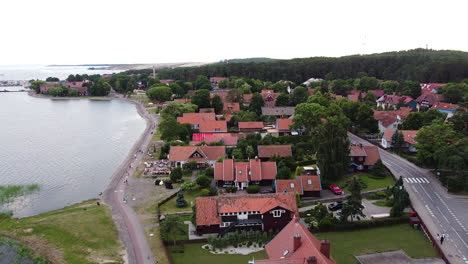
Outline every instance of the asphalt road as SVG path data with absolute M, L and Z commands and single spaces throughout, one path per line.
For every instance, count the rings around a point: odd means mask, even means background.
M 413 206 L 426 225 L 433 237 L 437 237 L 437 234 L 445 234 L 446 238 L 441 247 L 449 262 L 455 264 L 468 264 L 468 197 L 450 195 L 430 171 L 423 169 L 396 155 L 382 149 L 379 149 L 381 160 L 392 172 L 396 177 L 403 176 L 404 181 L 404 185 L 410 196 L 411 202 Z M 352 134 L 348 134 L 352 143 L 360 143 L 364 145 L 372 145 L 372 144 Z

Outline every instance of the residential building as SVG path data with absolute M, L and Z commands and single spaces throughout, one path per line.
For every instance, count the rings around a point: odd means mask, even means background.
M 217 233 L 221 236 L 230 231 L 245 230 L 277 231 L 282 229 L 295 217 L 299 217 L 297 208 L 295 195 L 290 193 L 283 193 L 279 194 L 262 194 L 235 196 L 200 197 L 195 200 L 196 212 L 196 230 L 199 235 L 211 233 Z
M 422 94 L 431 93 L 438 93 L 438 90 L 446 85 L 446 83 L 420 83 L 421 88 L 421 92 Z
M 188 123 L 186 124 L 191 124 L 193 129 L 199 129 L 200 125 L 200 123 L 207 121 L 215 121 L 216 119 L 215 114 L 216 113 L 213 112 L 209 113 L 184 113 L 182 117 L 177 117 L 177 122 L 183 124 Z
M 412 97 L 408 96 L 387 95 L 382 96 L 376 100 L 377 104 L 378 107 L 382 107 L 384 109 L 397 109 L 400 107 L 405 106 L 410 108 L 414 110 L 416 109 L 416 102 Z
M 236 133 L 194 133 L 192 136 L 192 140 L 191 145 L 195 145 L 200 143 L 203 142 L 207 143 L 207 144 L 215 142 L 222 142 L 227 147 L 233 147 L 237 145 L 240 134 Z
M 199 111 L 199 113 L 213 113 L 215 112 L 214 108 L 200 108 Z
M 197 163 L 200 168 L 209 167 L 213 167 L 218 159 L 225 157 L 225 146 L 172 146 L 169 151 L 168 158 L 171 163 L 171 167 L 182 167 L 185 163 L 193 161 L 197 162 Z
M 276 120 L 276 129 L 277 129 L 280 136 L 289 135 L 293 134 L 295 132 L 296 135 L 298 133 L 294 131 L 290 128 L 293 124 L 293 120 L 290 118 L 279 118 L 277 119 Z
M 415 138 L 418 132 L 418 130 L 393 130 L 389 129 L 387 130 L 386 130 L 382 138 L 381 145 L 384 149 L 392 148 L 395 136 L 396 136 L 395 133 L 402 133 L 404 139 L 404 143 L 402 144 L 401 148 L 405 151 L 413 153 L 417 152 L 417 148 L 416 150 L 415 145 L 416 143 Z
M 200 122 L 199 127 L 199 132 L 206 133 L 225 132 L 227 132 L 227 122 L 224 120 L 217 121 L 215 120 L 207 120 L 209 121 L 204 121 Z
M 240 105 L 241 104 L 237 103 L 224 102 L 223 107 L 223 113 L 228 113 L 233 114 L 231 113 L 239 112 L 240 110 Z
M 47 94 L 49 89 L 53 87 L 55 87 L 61 85 L 57 82 L 48 82 L 41 84 L 39 88 L 41 94 Z
M 261 108 L 262 112 L 262 115 L 267 116 L 276 116 L 277 118 L 288 117 L 292 116 L 294 113 L 295 107 L 263 107 Z
M 347 99 L 354 102 L 358 102 L 361 97 L 361 91 L 357 90 L 353 90 L 347 95 Z
M 264 126 L 265 127 L 263 122 L 238 122 L 238 127 L 240 132 L 260 132 L 264 130 Z
M 367 92 L 372 92 L 375 96 L 375 98 L 379 98 L 383 96 L 384 95 L 384 91 L 379 89 L 373 89 L 375 90 L 370 90 Z M 365 97 L 364 95 L 363 97 Z
M 416 99 L 417 107 L 418 111 L 421 108 L 430 108 L 434 105 L 442 101 L 443 101 L 443 95 L 439 94 L 431 93 L 423 93 Z
M 257 146 L 258 152 L 258 157 L 263 160 L 266 160 L 275 156 L 280 157 L 291 157 L 292 155 L 292 150 L 291 145 L 259 145 Z
M 268 243 L 265 248 L 269 259 L 261 260 L 253 260 L 252 263 L 259 264 L 337 264 L 330 254 L 331 250 L 330 241 L 317 239 L 299 220 L 300 219 L 294 216 L 293 220 L 284 227 L 273 240 Z
M 377 146 L 352 145 L 350 148 L 350 155 L 349 153 L 350 161 L 350 171 L 354 171 L 356 170 L 360 171 L 365 170 L 371 170 L 375 163 L 380 159 L 380 155 Z
M 389 129 L 393 129 L 394 130 L 398 128 L 398 125 L 402 124 L 404 120 L 412 111 L 412 109 L 405 107 L 403 107 L 399 109 L 401 110 L 389 111 L 378 111 L 374 110 L 374 118 L 378 121 L 378 125 L 380 133 L 382 134 L 385 130 Z
M 320 197 L 322 188 L 321 185 L 320 175 L 300 175 L 295 178 L 297 179 L 277 180 L 275 182 L 275 187 L 276 193 L 298 193 L 302 197 Z
M 261 94 L 263 98 L 264 103 L 266 107 L 275 107 L 276 100 L 280 93 L 276 93 L 272 90 L 264 89 L 261 92 Z
M 254 94 L 243 94 L 243 105 L 245 106 L 249 106 L 251 102 L 253 95 Z
M 229 101 L 227 99 L 228 95 L 228 91 L 224 90 L 217 90 L 215 91 L 210 91 L 210 97 L 211 99 L 215 96 L 217 95 L 218 96 L 222 99 L 220 100 L 224 103 Z
M 211 86 L 216 89 L 219 88 L 219 83 L 222 81 L 226 81 L 230 80 L 226 77 L 211 77 L 210 80 Z
M 247 162 L 236 162 L 232 159 L 226 159 L 221 162 L 217 162 L 215 165 L 214 178 L 218 186 L 222 187 L 227 186 L 235 186 L 239 189 L 246 189 L 250 185 L 256 185 L 271 186 L 276 177 L 277 171 L 276 162 L 262 162 L 260 159 L 257 158 L 251 159 Z
M 443 113 L 447 113 L 449 118 L 450 117 L 453 116 L 458 109 L 460 107 L 456 104 L 447 103 L 441 102 L 437 102 L 439 103 L 436 103 L 430 108 L 435 109 Z

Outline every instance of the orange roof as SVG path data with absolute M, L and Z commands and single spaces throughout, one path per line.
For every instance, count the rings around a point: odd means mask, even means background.
M 240 111 L 240 104 L 238 103 L 231 103 L 228 102 L 224 103 L 223 107 L 223 111 L 226 112 L 236 112 Z
M 289 127 L 293 125 L 293 120 L 288 118 L 279 118 L 275 121 L 277 121 L 277 129 L 281 131 L 281 130 L 286 131 L 288 131 L 292 129 Z
M 336 264 L 336 261 L 331 256 L 329 257 L 325 256 L 320 250 L 321 245 L 321 241 L 308 231 L 309 230 L 299 222 L 299 218 L 294 218 L 291 222 L 279 232 L 274 239 L 267 244 L 265 248 L 270 259 L 268 260 L 255 260 L 255 263 L 284 264 L 306 264 L 309 257 L 315 257 L 317 261 L 317 264 Z M 300 236 L 300 244 L 298 248 L 294 250 L 293 246 L 294 244 L 294 236 Z
M 226 99 L 228 95 L 228 92 L 226 91 L 210 91 L 210 98 L 212 98 L 216 95 L 218 95 L 221 99 L 221 100 L 223 103 L 226 102 Z
M 392 138 L 396 130 L 388 129 L 387 128 L 384 132 L 384 136 L 387 141 L 392 141 Z
M 301 175 L 296 177 L 301 181 L 303 190 L 306 191 L 318 191 L 322 190 L 321 184 L 320 177 L 319 175 Z
M 367 154 L 367 156 L 365 159 L 364 165 L 369 166 L 371 166 L 375 164 L 380 158 L 380 156 L 379 151 L 377 146 L 364 146 L 364 148 Z
M 297 193 L 301 195 L 303 195 L 303 190 L 301 186 L 301 182 L 297 179 L 290 179 L 286 180 L 276 180 L 275 184 L 276 188 L 276 193 Z
M 378 111 L 374 110 L 374 118 L 382 123 L 383 126 L 386 127 L 398 120 L 398 115 L 403 121 L 409 114 L 413 110 L 407 107 L 403 107 L 399 109 L 401 110 L 391 111 Z
M 213 161 L 225 156 L 225 146 L 171 146 L 169 154 L 169 161 L 183 161 L 194 160 L 200 162 L 204 160 L 209 160 Z M 198 155 L 193 155 L 197 153 Z
M 205 143 L 209 143 L 222 141 L 226 146 L 233 146 L 237 145 L 238 139 L 238 134 L 230 133 L 194 133 L 192 136 L 192 143 L 196 144 L 201 142 L 204 141 Z
M 186 123 L 194 125 L 197 124 L 199 125 L 201 122 L 206 121 L 211 121 L 216 119 L 215 117 L 215 113 L 213 112 L 211 113 L 184 113 L 182 117 L 177 117 L 177 122 L 182 124 Z
M 438 102 L 432 106 L 432 108 L 442 110 L 452 111 L 457 109 L 460 107 L 456 104 L 446 103 L 442 102 Z
M 308 175 L 306 176 L 299 176 L 295 179 L 289 180 L 276 180 L 275 184 L 277 193 L 288 192 L 298 193 L 303 196 L 304 191 L 321 191 L 322 189 L 321 187 L 320 176 L 316 175 Z
M 352 157 L 363 157 L 367 156 L 367 154 L 364 148 L 365 147 L 357 146 L 350 146 L 350 152 L 349 156 Z
M 287 193 L 280 194 L 258 194 L 252 195 L 230 196 L 200 197 L 196 199 L 196 212 L 197 210 L 196 224 L 199 226 L 218 225 L 220 222 L 220 213 L 253 212 L 258 211 L 263 214 L 275 208 L 279 207 L 291 211 L 298 217 L 298 212 L 295 195 Z
M 252 159 L 248 162 L 235 162 L 231 159 L 226 159 L 221 162 L 217 162 L 215 165 L 215 172 L 214 179 L 220 181 L 229 181 L 242 182 L 251 181 L 272 180 L 276 178 L 277 170 L 276 166 L 276 162 L 262 162 L 258 159 Z M 243 173 L 238 173 L 240 169 Z M 244 173 L 245 170 L 248 173 Z
M 287 157 L 292 156 L 292 152 L 291 145 L 258 145 L 258 154 L 260 158 L 270 158 L 274 156 L 283 157 Z
M 260 130 L 264 128 L 264 123 L 262 122 L 238 122 L 238 124 L 239 130 L 250 129 L 248 130 L 254 129 L 258 129 Z
M 225 121 L 215 121 L 209 120 L 211 121 L 203 121 L 199 123 L 199 131 L 202 132 L 227 132 L 227 122 Z
M 419 131 L 417 130 L 401 130 L 399 131 L 403 134 L 404 140 L 404 141 L 412 145 L 416 144 L 415 140 L 414 139 Z

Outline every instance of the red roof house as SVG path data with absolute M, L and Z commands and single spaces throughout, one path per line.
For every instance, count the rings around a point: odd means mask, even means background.
M 279 118 L 277 119 L 276 120 L 276 127 L 280 135 L 290 134 L 292 129 L 291 128 L 292 124 L 293 126 L 293 120 L 289 118 Z
M 172 167 L 183 166 L 186 162 L 194 161 L 198 163 L 200 167 L 206 167 L 208 166 L 213 167 L 216 161 L 220 158 L 225 157 L 225 146 L 172 146 L 169 153 L 168 158 L 171 163 Z
M 179 102 L 184 104 L 189 103 L 191 103 L 191 99 L 174 99 L 174 102 Z
M 319 197 L 322 189 L 321 184 L 320 175 L 301 175 L 296 177 L 296 179 L 280 180 L 275 180 L 275 187 L 276 193 L 283 193 L 287 192 L 292 193 L 297 193 L 301 196 L 310 197 Z
M 199 129 L 201 123 L 205 121 L 212 121 L 216 120 L 215 114 L 216 113 L 213 112 L 209 113 L 184 113 L 182 117 L 177 117 L 177 122 L 183 124 L 188 123 L 186 124 L 191 124 L 193 129 Z
M 238 125 L 239 131 L 244 132 L 262 131 L 264 128 L 264 123 L 262 122 L 238 122 Z
M 265 106 L 270 107 L 274 107 L 276 102 L 276 98 L 278 97 L 280 93 L 276 93 L 272 90 L 265 89 L 261 91 L 261 95 L 262 95 Z
M 448 113 L 449 115 L 453 115 L 458 110 L 459 106 L 456 104 L 447 103 L 441 102 L 437 102 L 439 103 L 435 103 L 431 108 L 439 111 L 444 113 Z
M 259 158 L 263 159 L 267 159 L 273 157 L 273 156 L 282 157 L 288 157 L 292 156 L 292 150 L 291 145 L 258 145 L 257 150 L 258 148 L 258 154 Z
M 160 84 L 161 83 L 168 85 L 172 83 L 175 83 L 176 81 L 172 79 L 162 79 L 164 80 L 160 80 Z
M 377 146 L 369 146 L 355 145 L 350 146 L 350 152 L 349 156 L 351 159 L 350 163 L 350 167 L 354 170 L 355 169 L 359 171 L 363 170 L 372 169 L 373 165 L 380 159 L 380 155 Z
M 417 152 L 416 148 L 415 147 L 416 141 L 414 140 L 416 136 L 419 131 L 417 130 L 393 130 L 390 129 L 386 130 L 383 137 L 382 136 L 381 146 L 386 149 L 394 147 L 393 146 L 393 140 L 396 132 L 401 133 L 402 133 L 404 141 L 403 145 L 400 147 L 405 151 L 413 152 Z
M 239 138 L 239 134 L 229 133 L 194 133 L 192 136 L 192 144 L 196 144 L 202 142 L 204 142 L 208 144 L 214 142 L 223 142 L 225 146 L 236 146 Z
M 330 242 L 327 240 L 318 240 L 314 235 L 310 233 L 308 229 L 299 222 L 299 218 L 293 218 L 293 220 L 281 230 L 275 238 L 265 246 L 269 259 L 263 260 L 254 260 L 255 263 L 262 264 L 337 264 L 330 254 Z
M 235 186 L 239 189 L 246 189 L 250 184 L 271 185 L 276 176 L 277 172 L 276 162 L 263 162 L 259 159 L 251 159 L 247 162 L 236 162 L 231 159 L 226 159 L 221 162 L 216 162 L 214 176 L 218 186 Z
M 223 132 L 227 132 L 227 122 L 224 120 L 217 121 L 215 120 L 211 120 L 207 121 L 204 121 L 200 122 L 199 127 L 199 131 L 204 133 Z
M 407 107 L 401 107 L 400 110 L 390 111 L 378 111 L 374 110 L 374 117 L 378 122 L 379 129 L 380 133 L 384 133 L 385 130 L 390 129 L 397 129 L 398 125 L 403 123 L 404 120 L 412 111 L 413 110 Z
M 416 100 L 418 108 L 418 109 L 422 107 L 429 108 L 438 103 L 444 100 L 443 95 L 439 94 L 431 93 L 422 93 Z
M 211 85 L 213 88 L 217 88 L 219 87 L 219 83 L 222 81 L 226 80 L 227 82 L 228 78 L 226 77 L 211 77 L 210 80 Z
M 198 234 L 217 233 L 224 236 L 224 232 L 249 229 L 266 231 L 273 230 L 279 230 L 285 227 L 294 217 L 298 217 L 298 212 L 295 195 L 290 193 L 282 193 L 280 194 L 262 194 L 234 196 L 201 197 L 196 199 L 195 203 L 196 209 L 196 228 Z
M 40 93 L 43 94 L 47 94 L 49 89 L 56 86 L 59 86 L 59 83 L 57 82 L 48 82 L 41 84 L 39 88 L 40 89 Z
M 225 102 L 223 106 L 223 112 L 226 113 L 230 113 L 239 112 L 240 110 L 240 104 L 238 103 L 233 103 Z
M 439 89 L 447 85 L 445 84 L 447 83 L 420 83 L 421 88 L 421 92 L 422 94 L 431 93 L 437 93 Z

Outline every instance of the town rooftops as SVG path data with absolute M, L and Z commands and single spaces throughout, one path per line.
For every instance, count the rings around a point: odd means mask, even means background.
M 421 89 L 421 91 L 423 94 L 428 93 L 437 93 L 438 89 L 445 86 L 447 84 L 445 83 L 420 83 Z
M 47 82 L 40 85 L 40 92 L 43 93 L 47 93 L 50 88 L 57 86 L 59 86 L 59 83 L 57 82 Z
M 182 117 L 177 117 L 177 122 L 182 123 L 186 123 L 194 125 L 197 124 L 198 126 L 201 122 L 206 121 L 213 121 L 216 119 L 215 114 L 214 112 L 210 113 L 184 113 Z
M 198 143 L 203 142 L 207 143 L 218 142 L 222 142 L 227 146 L 236 146 L 239 138 L 238 134 L 228 133 L 194 133 L 192 136 L 192 143 Z
M 279 118 L 275 121 L 277 121 L 277 129 L 280 131 L 289 131 L 292 129 L 289 127 L 293 125 L 293 120 L 288 118 Z
M 377 146 L 368 146 L 352 145 L 350 148 L 350 152 L 349 156 L 352 157 L 365 157 L 364 164 L 364 165 L 368 166 L 372 166 L 373 165 L 380 159 L 380 155 Z
M 292 156 L 292 152 L 291 145 L 258 145 L 258 154 L 260 158 L 270 158 L 274 156 L 283 157 L 287 157 Z
M 228 78 L 226 77 L 211 77 L 210 80 L 210 82 L 215 82 L 219 83 L 221 81 L 228 80 Z
M 215 165 L 215 169 L 214 176 L 215 180 L 221 181 L 247 182 L 251 181 L 274 180 L 276 177 L 277 171 L 276 162 L 263 162 L 259 159 L 251 159 L 247 162 L 236 162 L 231 159 L 226 159 L 221 162 L 217 162 Z
M 223 120 L 221 121 L 209 120 L 207 121 L 203 121 L 199 123 L 199 131 L 202 132 L 227 132 L 227 122 Z
M 240 130 L 262 130 L 264 127 L 264 123 L 262 122 L 238 122 L 239 131 Z
M 369 90 L 369 92 L 371 92 L 376 96 L 374 97 L 379 98 L 384 95 L 384 91 L 379 89 L 374 89 L 376 90 Z
M 321 191 L 322 189 L 321 187 L 320 176 L 316 175 L 308 175 L 310 176 L 300 175 L 296 179 L 282 180 L 276 180 L 275 183 L 276 189 L 275 187 L 277 193 L 281 193 L 285 192 L 296 193 L 303 195 L 305 191 Z
M 200 108 L 199 111 L 199 113 L 213 113 L 215 112 L 214 109 L 215 108 Z
M 164 80 L 160 80 L 160 83 L 169 84 L 177 82 L 176 81 L 172 79 L 162 79 Z
M 240 105 L 239 103 L 235 103 L 225 102 L 223 106 L 223 111 L 229 113 L 236 112 L 240 111 Z
M 416 143 L 414 139 L 419 131 L 417 130 L 395 130 L 387 129 L 386 131 L 385 129 L 384 135 L 385 139 L 389 142 L 391 142 L 396 131 L 397 132 L 401 132 L 403 136 L 405 142 L 412 145 L 416 144 Z
M 421 94 L 416 100 L 417 103 L 419 104 L 423 104 L 427 102 L 427 105 L 431 106 L 442 101 L 443 101 L 443 95 L 439 94 L 431 93 L 423 93 L 425 94 Z
M 456 104 L 447 103 L 441 102 L 436 102 L 432 107 L 433 109 L 449 111 L 453 111 L 458 109 L 460 107 Z
M 390 111 L 378 111 L 374 110 L 374 118 L 382 123 L 383 126 L 386 127 L 393 123 L 399 119 L 404 120 L 409 114 L 412 110 L 410 108 L 406 107 L 401 107 L 400 110 Z
M 306 264 L 310 263 L 321 264 L 336 264 L 336 262 L 330 255 L 330 241 L 320 241 L 312 234 L 299 222 L 299 218 L 295 218 L 278 233 L 275 238 L 265 246 L 269 259 L 265 260 L 255 260 L 255 263 L 264 264 Z
M 413 97 L 407 96 L 389 95 L 384 95 L 377 99 L 377 102 L 380 102 L 392 105 L 397 105 L 401 102 L 400 101 L 404 103 L 405 104 L 407 104 L 415 99 L 411 98 Z
M 294 113 L 295 107 L 262 107 L 262 115 L 271 116 L 292 116 Z
M 219 225 L 221 220 L 221 213 L 257 212 L 263 214 L 275 208 L 280 207 L 292 212 L 298 217 L 298 212 L 295 195 L 288 193 L 283 193 L 279 194 L 259 194 L 251 195 L 229 196 L 203 197 L 196 198 L 196 224 L 199 226 Z
M 182 161 L 193 160 L 197 161 L 206 160 L 211 160 L 213 161 L 225 156 L 225 146 L 171 146 L 169 154 L 169 161 Z

